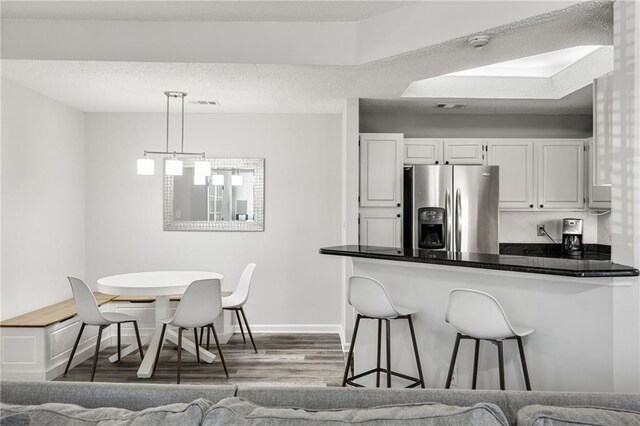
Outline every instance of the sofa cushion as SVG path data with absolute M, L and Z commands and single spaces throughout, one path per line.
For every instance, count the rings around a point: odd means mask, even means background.
M 179 403 L 150 408 L 140 411 L 132 411 L 124 409 L 111 407 L 95 408 L 85 408 L 74 404 L 48 403 L 37 405 L 17 405 L 0 403 L 0 422 L 3 426 L 12 425 L 32 424 L 56 426 L 61 425 L 152 425 L 161 423 L 176 425 L 196 425 L 200 424 L 206 412 L 213 404 L 205 399 L 198 399 L 190 403 Z
M 237 387 L 233 385 L 217 385 L 209 386 L 182 384 L 178 385 L 173 385 L 146 383 L 105 383 L 95 382 L 21 381 L 0 381 L 0 402 L 21 405 L 35 405 L 53 402 L 79 405 L 86 408 L 115 407 L 136 411 L 158 406 L 176 403 L 188 403 L 197 399 L 202 398 L 215 403 L 225 398 L 236 396 Z
M 509 424 L 499 408 L 493 404 L 481 403 L 468 407 L 450 406 L 436 403 L 391 405 L 357 409 L 319 410 L 313 410 L 289 407 L 265 407 L 254 404 L 241 398 L 227 398 L 212 407 L 205 415 L 202 426 L 235 425 L 340 425 L 348 424 L 369 425 L 453 425 L 470 424 L 482 426 L 505 426 Z
M 620 426 L 627 425 L 640 425 L 640 412 L 620 409 L 596 407 L 565 407 L 534 405 L 530 405 L 519 410 L 517 417 L 517 425 L 532 426 L 573 426 L 577 424 L 584 425 L 616 425 Z

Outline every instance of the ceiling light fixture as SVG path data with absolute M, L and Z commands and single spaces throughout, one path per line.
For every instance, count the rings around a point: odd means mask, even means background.
M 142 158 L 137 160 L 137 174 L 142 175 L 154 175 L 154 161 L 148 157 L 150 154 L 157 155 L 172 156 L 165 160 L 165 173 L 168 175 L 178 176 L 182 175 L 183 167 L 182 161 L 177 157 L 206 157 L 205 153 L 196 153 L 184 152 L 184 99 L 188 94 L 184 92 L 172 91 L 163 92 L 167 98 L 166 127 L 166 151 L 149 151 L 145 150 Z M 181 148 L 179 152 L 173 151 L 169 151 L 169 127 L 170 99 L 172 98 L 181 100 Z M 196 166 L 196 174 L 207 176 L 211 174 L 211 164 L 207 161 L 202 160 L 195 162 Z M 209 168 L 207 173 L 207 164 Z

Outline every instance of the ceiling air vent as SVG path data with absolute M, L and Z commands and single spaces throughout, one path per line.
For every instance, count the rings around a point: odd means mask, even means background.
M 461 109 L 465 108 L 468 104 L 458 103 L 440 103 L 436 105 L 436 108 L 441 109 Z
M 220 104 L 216 101 L 198 100 L 193 100 L 195 101 L 190 101 L 191 104 L 202 105 L 218 105 Z

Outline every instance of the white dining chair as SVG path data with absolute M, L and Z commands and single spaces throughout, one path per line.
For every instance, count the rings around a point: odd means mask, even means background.
M 249 263 L 245 268 L 242 273 L 235 291 L 230 295 L 222 298 L 222 308 L 225 310 L 234 311 L 237 319 L 244 343 L 246 343 L 246 339 L 241 318 L 241 314 L 252 344 L 256 354 L 257 350 L 243 307 L 248 299 L 251 281 L 256 265 L 255 263 Z M 209 346 L 209 332 L 207 329 L 207 350 Z M 203 334 L 201 329 L 201 337 L 200 344 L 203 345 Z
M 117 346 L 118 362 L 121 358 L 121 324 L 130 322 L 133 323 L 140 355 L 142 360 L 144 356 L 139 331 L 136 319 L 129 315 L 113 312 L 101 312 L 91 290 L 85 282 L 80 279 L 72 277 L 68 277 L 72 289 L 77 312 L 81 325 L 80 329 L 73 347 L 67 364 L 63 376 L 67 375 L 69 369 L 84 330 L 85 326 L 99 326 L 91 377 L 91 381 L 94 381 L 100 347 L 102 332 L 108 326 L 115 324 L 117 325 Z
M 196 359 L 199 364 L 200 360 L 197 328 L 206 327 L 212 331 L 220 358 L 227 378 L 229 377 L 225 361 L 213 323 L 222 314 L 221 295 L 221 283 L 219 279 L 205 279 L 192 282 L 185 291 L 172 318 L 164 320 L 157 352 L 155 357 L 154 368 L 154 374 L 157 367 L 163 340 L 168 325 L 178 327 L 177 360 L 177 383 L 180 384 L 181 368 L 182 340 L 183 330 L 192 328 L 194 332 L 194 344 L 196 348 Z
M 359 385 L 355 380 L 376 372 L 376 387 L 380 387 L 380 372 L 386 373 L 387 379 L 387 387 L 391 388 L 391 375 L 396 376 L 413 382 L 408 388 L 419 386 L 425 389 L 425 385 L 413 323 L 412 316 L 418 309 L 400 306 L 394 303 L 388 294 L 382 283 L 370 277 L 353 275 L 349 278 L 348 291 L 348 303 L 356 310 L 357 315 L 342 382 L 342 386 L 350 385 L 359 387 L 363 385 Z M 407 319 L 417 367 L 418 378 L 395 372 L 391 370 L 391 341 L 390 320 Z M 378 326 L 377 353 L 377 367 L 362 373 L 349 377 L 358 330 L 361 319 L 372 319 L 377 320 Z M 386 369 L 381 367 L 382 320 L 386 325 Z
M 517 340 L 524 376 L 526 389 L 531 390 L 529 377 L 522 339 L 535 331 L 529 328 L 512 325 L 502 307 L 496 298 L 487 293 L 471 289 L 458 288 L 450 291 L 448 306 L 444 320 L 458 330 L 445 387 L 450 388 L 452 378 L 460 342 L 463 338 L 475 341 L 474 365 L 473 370 L 472 389 L 476 389 L 479 349 L 480 340 L 490 341 L 498 347 L 500 389 L 505 390 L 503 340 Z

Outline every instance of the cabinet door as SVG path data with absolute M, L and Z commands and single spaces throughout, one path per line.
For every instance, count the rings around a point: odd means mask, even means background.
M 402 220 L 400 212 L 401 210 L 397 208 L 368 208 L 366 209 L 360 209 L 360 244 L 363 245 L 389 247 L 402 247 L 402 242 L 401 236 L 402 228 Z
M 443 164 L 443 140 L 439 139 L 413 138 L 404 138 L 404 164 Z
M 593 184 L 598 186 L 611 184 L 611 179 L 610 175 L 611 167 L 611 156 L 612 136 L 614 133 L 612 115 L 613 117 L 613 72 L 594 80 L 593 88 L 593 129 L 594 135 L 591 152 Z
M 538 192 L 538 208 L 543 209 L 582 209 L 584 205 L 584 140 L 561 139 L 555 140 L 548 139 L 536 141 L 538 154 L 537 170 Z
M 402 198 L 403 152 L 403 134 L 360 134 L 360 207 L 400 207 Z
M 498 140 L 487 140 L 488 165 L 496 165 L 500 167 L 499 172 L 500 178 L 499 182 L 500 190 L 499 205 L 501 209 L 533 209 L 535 204 L 534 193 L 534 168 L 533 141 L 521 139 L 502 139 Z
M 478 165 L 484 164 L 483 140 L 479 139 L 444 139 L 444 158 L 445 164 L 455 164 Z
M 590 138 L 585 141 L 587 149 L 586 155 L 587 171 L 587 181 L 586 186 L 588 202 L 588 207 L 594 209 L 611 209 L 611 184 L 598 184 L 597 177 L 597 160 L 598 153 L 596 143 L 593 138 Z

